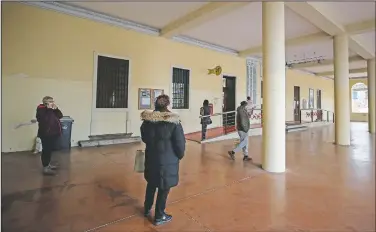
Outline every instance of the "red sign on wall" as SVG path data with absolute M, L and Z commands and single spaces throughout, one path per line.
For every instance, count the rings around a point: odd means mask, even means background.
M 210 116 L 211 114 L 212 116 L 214 112 L 214 108 L 212 103 L 209 103 Z

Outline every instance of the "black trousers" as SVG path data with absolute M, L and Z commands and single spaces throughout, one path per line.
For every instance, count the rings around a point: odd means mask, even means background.
M 47 167 L 50 164 L 52 153 L 54 149 L 58 136 L 42 136 L 44 137 L 40 137 L 42 144 L 42 150 L 41 159 L 43 167 Z
M 158 188 L 158 193 L 156 202 L 155 213 L 155 218 L 160 218 L 164 215 L 165 211 L 167 198 L 169 193 L 170 189 L 166 189 L 168 190 Z M 144 204 L 145 210 L 149 210 L 152 208 L 154 200 L 155 193 L 157 188 L 156 187 L 149 184 L 147 184 Z
M 206 139 L 207 125 L 208 124 L 203 123 L 202 126 L 202 140 L 205 140 Z

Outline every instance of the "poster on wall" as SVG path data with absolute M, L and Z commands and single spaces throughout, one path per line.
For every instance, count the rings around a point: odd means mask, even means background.
M 310 88 L 309 91 L 309 98 L 308 100 L 309 108 L 312 109 L 314 108 L 314 90 Z
M 139 95 L 138 93 L 139 99 L 139 109 L 151 109 L 151 89 L 143 88 L 139 88 Z
M 152 92 L 152 97 L 153 101 L 152 103 L 153 107 L 154 107 L 157 97 L 164 94 L 164 90 L 162 89 L 153 89 Z

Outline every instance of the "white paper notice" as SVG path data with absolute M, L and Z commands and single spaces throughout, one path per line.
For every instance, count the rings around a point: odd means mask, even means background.
M 146 106 L 150 105 L 150 98 L 142 98 L 141 101 L 141 105 Z
M 154 97 L 156 98 L 161 95 L 162 95 L 162 90 L 154 90 Z

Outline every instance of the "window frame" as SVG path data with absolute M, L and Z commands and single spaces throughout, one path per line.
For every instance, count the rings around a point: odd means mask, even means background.
M 191 79 L 192 74 L 192 70 L 189 68 L 184 67 L 182 66 L 174 65 L 171 67 L 171 71 L 170 76 L 171 76 L 170 87 L 170 99 L 171 109 L 175 111 L 186 111 L 191 109 L 191 93 L 192 77 Z M 189 71 L 189 75 L 188 80 L 189 78 L 188 95 L 188 108 L 173 108 L 173 72 L 174 68 L 179 69 L 181 69 Z
M 132 107 L 133 100 L 131 92 L 132 90 L 131 85 L 132 87 L 132 70 L 131 66 L 132 62 L 130 58 L 107 54 L 104 53 L 94 52 L 94 69 L 93 76 L 92 97 L 92 111 L 95 112 L 129 112 Z M 98 60 L 99 56 L 103 56 L 105 57 L 117 59 L 126 60 L 129 62 L 128 73 L 128 93 L 127 91 L 128 103 L 127 108 L 97 108 L 96 106 L 97 94 L 97 86 L 98 78 L 97 80 L 98 68 Z
M 368 114 L 369 112 L 369 98 L 368 100 L 369 95 L 368 90 L 369 92 L 368 85 L 362 82 L 357 82 L 351 86 L 350 96 L 351 106 L 351 113 L 354 114 Z M 366 87 L 367 91 L 367 95 L 366 93 L 367 101 L 367 112 L 357 112 L 352 109 L 354 109 L 353 105 L 353 101 L 354 101 L 353 95 L 355 91 L 359 91 L 357 90 L 361 88 L 356 86 L 360 86 L 363 87 L 362 91 L 364 91 Z
M 308 109 L 315 109 L 315 89 L 311 88 L 309 88 L 308 95 Z M 310 95 L 312 89 L 313 94 L 312 99 L 312 107 L 310 107 Z

